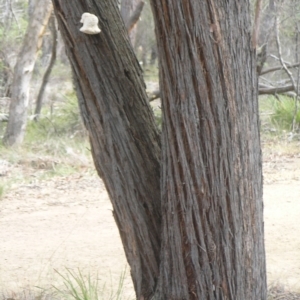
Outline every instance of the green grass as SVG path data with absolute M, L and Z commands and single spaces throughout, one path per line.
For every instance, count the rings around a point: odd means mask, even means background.
M 62 103 L 58 102 L 54 104 L 50 107 L 44 107 L 40 116 L 38 122 L 33 121 L 29 121 L 27 125 L 25 141 L 28 142 L 35 142 L 39 140 L 46 140 L 50 138 L 69 137 L 70 139 L 79 138 L 84 138 L 86 135 L 86 131 L 81 120 L 79 109 L 75 93 L 71 92 L 64 96 L 64 100 Z
M 267 128 L 265 127 L 271 128 L 275 131 L 284 131 L 282 130 L 290 131 L 292 130 L 293 120 L 295 113 L 295 100 L 289 97 L 285 96 L 279 96 L 278 99 L 272 96 L 265 96 L 260 98 L 259 102 L 260 106 L 260 116 L 262 124 L 262 129 Z M 296 126 L 299 130 L 300 124 L 300 101 L 298 104 L 298 109 L 296 115 Z
M 21 184 L 35 180 L 42 180 L 57 176 L 67 176 L 82 171 L 86 171 L 91 172 L 95 170 L 92 161 L 89 144 L 86 139 L 71 139 L 65 136 L 56 139 L 54 138 L 43 139 L 35 141 L 33 140 L 29 141 L 25 140 L 22 147 L 10 149 L 0 145 L 0 159 L 8 162 L 11 166 L 7 175 L 2 177 L 1 184 L 5 185 L 6 189 L 17 184 Z
M 279 101 L 274 102 L 274 115 L 272 116 L 272 120 L 274 124 L 276 124 L 281 128 L 287 130 L 292 130 L 293 119 L 295 114 L 295 101 L 292 99 L 288 97 L 281 96 Z M 299 128 L 300 122 L 300 110 L 298 107 L 298 110 L 296 114 L 296 123 L 298 128 Z M 300 106 L 300 103 L 297 104 Z
M 28 120 L 24 141 L 20 147 L 7 148 L 0 142 L 0 159 L 6 161 L 12 165 L 9 176 L 3 176 L 3 185 L 10 186 L 16 183 L 27 182 L 31 180 L 33 174 L 35 179 L 46 179 L 55 176 L 64 176 L 72 174 L 85 169 L 94 169 L 91 158 L 90 147 L 85 128 L 82 123 L 75 94 L 73 92 L 66 95 L 63 102 L 59 102 L 51 107 L 47 106 L 44 108 L 38 122 L 32 120 Z
M 279 100 L 272 96 L 261 96 L 259 99 L 259 105 L 260 119 L 261 127 L 260 125 L 261 134 L 262 148 L 264 155 L 268 156 L 268 155 L 273 153 L 292 155 L 299 153 L 299 142 L 296 138 L 291 139 L 291 135 L 294 110 L 294 100 L 285 96 L 280 96 Z M 298 111 L 297 119 L 298 129 L 300 124 L 299 113 Z
M 89 274 L 85 274 L 79 269 L 74 271 L 66 267 L 66 272 L 61 272 L 55 271 L 60 280 L 55 280 L 55 285 L 50 285 L 46 288 L 39 286 L 35 286 L 27 287 L 18 291 L 12 291 L 0 290 L 0 299 L 7 299 L 11 298 L 17 300 L 132 300 L 136 298 L 134 296 L 130 297 L 124 295 L 124 284 L 126 269 L 121 273 L 117 282 L 112 282 L 112 279 L 109 284 L 106 282 L 101 285 L 99 284 L 100 280 L 97 276 L 93 276 Z M 106 276 L 105 280 L 107 280 Z
M 123 300 L 123 293 L 125 274 L 125 270 L 120 276 L 118 284 L 116 288 L 107 288 L 105 283 L 99 287 L 98 277 L 94 278 L 89 274 L 85 276 L 78 268 L 77 272 L 67 269 L 65 275 L 57 271 L 58 275 L 63 279 L 64 288 L 54 287 L 58 294 L 59 295 L 63 296 L 64 299 L 77 300 Z

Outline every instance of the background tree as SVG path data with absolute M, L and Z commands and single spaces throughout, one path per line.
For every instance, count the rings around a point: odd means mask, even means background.
M 289 106 L 293 111 L 289 113 L 288 110 L 286 113 L 291 115 L 289 129 L 293 132 L 297 132 L 299 128 L 300 120 L 298 105 L 299 100 L 300 62 L 298 57 L 300 13 L 300 2 L 295 0 L 284 1 L 268 0 L 262 12 L 262 23 L 260 27 L 259 44 L 260 48 L 258 68 L 259 72 L 259 95 L 273 95 L 280 101 L 279 95 L 291 97 L 284 102 L 290 103 L 294 102 L 294 104 Z M 281 117 L 283 117 L 285 108 L 282 108 L 283 113 Z
M 10 88 L 12 80 L 13 70 L 13 66 L 15 63 L 15 58 L 19 49 L 20 45 L 19 40 L 20 35 L 22 35 L 23 31 L 22 29 L 23 19 L 27 17 L 27 12 L 24 6 L 24 2 L 18 2 L 6 0 L 0 0 L 0 12 L 1 10 L 0 19 L 0 97 L 10 97 Z
M 34 120 L 37 121 L 41 112 L 43 102 L 43 98 L 47 84 L 49 80 L 51 72 L 54 66 L 56 60 L 57 44 L 57 38 L 58 38 L 56 26 L 55 17 L 53 13 L 52 15 L 49 22 L 49 26 L 51 33 L 52 37 L 51 42 L 52 42 L 51 49 L 50 60 L 46 70 L 43 77 L 41 86 L 37 97 L 35 110 L 34 112 L 34 116 L 35 114 Z
M 142 64 L 143 70 L 146 71 L 148 67 L 149 61 L 151 65 L 156 66 L 157 51 L 155 34 L 154 29 L 154 22 L 151 7 L 148 2 L 144 7 L 142 15 L 137 25 L 137 30 L 135 44 L 134 46 L 135 52 L 139 60 Z
M 277 1 L 273 0 L 262 0 L 261 25 L 259 26 L 258 53 L 259 91 L 262 103 L 272 102 L 273 110 L 269 112 L 271 119 L 274 111 L 280 113 L 274 122 L 274 128 L 267 125 L 267 129 L 274 130 L 280 121 L 285 119 L 285 114 L 289 115 L 287 122 L 283 121 L 285 129 L 297 134 L 300 122 L 300 113 L 298 107 L 297 87 L 299 68 L 299 61 L 297 57 L 299 18 L 299 2 L 294 0 Z M 22 44 L 28 21 L 28 14 L 32 14 L 35 7 L 35 0 L 26 1 L 6 0 L 0 0 L 0 77 L 0 95 L 2 120 L 8 120 L 8 109 L 10 100 L 13 71 Z M 156 42 L 154 34 L 154 24 L 149 4 L 144 6 L 142 16 L 138 23 L 135 39 L 135 52 L 142 65 L 152 99 L 160 97 L 160 92 L 157 88 L 156 80 L 157 68 L 156 62 L 157 52 Z M 34 69 L 34 75 L 38 74 L 30 86 L 29 114 L 34 114 L 32 107 L 36 99 L 35 97 L 38 93 L 37 89 L 40 85 L 41 71 L 49 61 L 51 42 L 50 34 L 43 37 L 43 46 Z M 69 66 L 61 40 L 59 31 L 57 41 L 58 41 L 57 50 L 58 64 L 63 63 L 59 71 L 68 72 Z M 47 90 L 44 98 L 45 102 L 53 107 L 53 103 L 58 100 L 57 95 L 52 88 L 51 93 Z M 281 54 L 285 69 L 279 58 L 277 45 L 281 45 Z M 256 0 L 252 0 L 252 17 L 254 20 Z M 2 139 L 6 124 L 2 124 L 0 130 Z M 132 1 L 124 0 L 122 5 L 134 3 Z M 161 113 L 157 107 L 156 114 L 160 118 Z M 278 14 L 277 28 L 274 19 Z M 279 94 L 290 98 L 279 97 Z M 49 48 L 45 47 L 47 40 Z M 295 81 L 292 85 L 291 77 Z M 277 103 L 271 99 L 278 99 Z M 63 80 L 67 84 L 69 80 Z M 285 107 L 290 108 L 286 112 Z M 289 76 L 289 69 L 292 76 Z M 276 27 L 278 32 L 276 36 Z
M 4 143 L 10 146 L 20 144 L 23 140 L 27 119 L 27 114 L 29 99 L 29 90 L 32 74 L 37 56 L 37 52 L 41 45 L 42 37 L 51 14 L 52 5 L 50 0 L 39 1 L 39 5 L 36 5 L 32 16 L 29 22 L 26 34 L 24 38 L 22 47 L 19 54 L 14 70 L 13 80 L 11 88 L 11 99 L 9 113 L 9 119 L 4 138 Z
M 266 63 L 265 68 L 260 75 L 269 74 L 270 76 L 261 76 L 261 87 L 263 88 L 269 80 L 273 81 L 284 76 L 288 76 L 280 62 L 281 58 L 283 59 L 287 67 L 289 69 L 293 69 L 297 68 L 298 61 L 297 60 L 297 50 L 296 52 L 297 44 L 296 40 L 297 38 L 297 29 L 300 18 L 300 7 L 299 3 L 292 0 L 283 2 L 281 1 L 270 0 L 266 4 L 262 12 L 262 21 L 259 30 L 259 34 L 258 47 L 262 47 L 263 45 L 267 45 L 267 54 L 265 62 Z M 277 81 L 268 84 L 279 88 L 279 93 L 281 93 L 280 89 L 283 82 Z M 268 90 L 262 90 L 261 94 L 266 94 Z M 286 55 L 290 58 L 288 59 L 284 59 Z M 281 50 L 277 49 L 280 45 Z M 280 73 L 279 71 L 285 71 Z
M 53 0 L 55 11 L 73 69 L 77 93 L 82 114 L 89 133 L 95 165 L 107 188 L 114 208 L 114 216 L 120 232 L 138 299 L 186 299 L 266 299 L 266 287 L 263 222 L 261 156 L 258 125 L 257 84 L 255 57 L 255 50 L 251 48 L 250 17 L 248 1 L 243 1 L 237 8 L 236 1 L 207 0 L 202 2 L 169 0 L 163 2 L 152 0 L 160 60 L 160 75 L 164 120 L 163 133 L 161 190 L 159 186 L 159 141 L 152 114 L 147 103 L 140 70 L 131 48 L 116 4 L 111 1 L 89 1 L 77 0 L 76 4 L 61 0 Z M 82 13 L 87 11 L 97 14 L 102 31 L 99 35 L 89 36 L 79 32 L 79 22 Z
M 136 35 L 137 30 L 136 25 L 137 21 L 138 21 L 142 11 L 143 10 L 144 2 L 139 0 L 122 0 L 121 5 L 120 12 L 121 10 L 121 15 L 125 24 L 126 29 L 129 33 L 131 42 L 133 46 L 135 45 Z

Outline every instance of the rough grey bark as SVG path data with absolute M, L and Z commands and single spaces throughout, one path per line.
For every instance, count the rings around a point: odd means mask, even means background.
M 162 157 L 162 208 L 163 224 L 162 247 L 158 288 L 155 299 L 245 299 L 249 300 L 266 299 L 266 282 L 263 217 L 261 152 L 260 148 L 255 50 L 251 48 L 251 24 L 249 16 L 249 1 L 221 0 L 196 1 L 192 0 L 151 0 L 156 26 L 156 35 L 158 39 L 158 52 L 160 56 L 160 84 L 162 95 L 163 124 Z
M 138 300 L 153 293 L 159 270 L 160 238 L 160 141 L 153 114 L 149 105 L 140 67 L 135 57 L 117 6 L 115 2 L 110 0 L 96 1 L 76 1 L 76 6 L 73 1 L 53 0 L 54 7 L 59 27 L 63 37 L 74 75 L 74 79 L 82 115 L 89 133 L 92 149 L 92 153 L 97 170 L 107 189 L 114 208 L 113 212 L 125 250 L 126 256 L 131 268 L 131 273 Z M 101 33 L 96 35 L 87 35 L 79 31 L 81 15 L 85 12 L 89 12 L 98 16 Z
M 50 0 L 41 0 L 38 5 L 36 5 L 32 16 L 29 21 L 21 50 L 18 56 L 17 62 L 14 69 L 14 74 L 11 89 L 11 100 L 9 112 L 9 119 L 4 138 L 4 143 L 9 146 L 17 145 L 22 143 L 24 136 L 27 120 L 27 111 L 29 99 L 29 91 L 32 72 L 36 61 L 38 49 L 40 48 L 43 35 L 52 11 L 52 5 Z
M 114 208 L 114 214 L 123 243 L 138 299 L 195 299 L 266 300 L 266 281 L 263 222 L 261 153 L 260 149 L 255 52 L 251 47 L 251 32 L 248 1 L 223 0 L 152 0 L 160 62 L 160 81 L 164 119 L 161 188 L 159 182 L 159 140 L 143 84 L 141 71 L 132 51 L 114 1 L 79 0 L 71 2 L 62 0 L 53 0 L 59 26 L 63 36 L 73 70 L 82 115 L 89 132 L 95 165 L 107 188 Z M 90 12 L 98 16 L 102 31 L 99 35 L 88 36 L 79 32 L 79 20 L 83 12 Z

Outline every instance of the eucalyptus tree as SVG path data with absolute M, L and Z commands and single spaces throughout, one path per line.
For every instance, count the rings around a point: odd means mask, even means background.
M 4 138 L 4 143 L 9 146 L 18 145 L 22 143 L 24 137 L 27 121 L 27 113 L 29 101 L 29 91 L 32 74 L 37 57 L 37 54 L 42 42 L 42 38 L 48 23 L 52 9 L 52 4 L 50 0 L 39 0 L 38 5 L 35 5 L 31 16 L 29 20 L 28 25 L 18 57 L 14 68 L 14 72 L 11 87 L 11 96 L 8 122 Z
M 116 2 L 109 0 L 75 0 L 71 1 L 53 0 L 54 8 L 71 64 L 82 116 L 88 130 L 95 166 L 107 189 L 113 205 L 113 212 L 121 237 L 138 299 L 245 299 L 249 300 L 266 299 L 266 281 L 262 193 L 262 175 L 258 112 L 258 93 L 255 52 L 252 46 L 249 1 L 221 0 L 152 0 L 151 4 L 155 21 L 158 49 L 163 118 L 163 126 L 160 138 L 147 97 L 140 67 L 134 54 Z M 81 32 L 81 15 L 86 12 L 93 14 L 99 18 L 100 33 L 91 35 Z

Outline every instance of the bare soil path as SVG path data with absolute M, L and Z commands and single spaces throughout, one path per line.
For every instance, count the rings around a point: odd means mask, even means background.
M 287 286 L 291 290 L 300 292 L 300 160 L 299 155 L 287 157 L 279 156 L 274 155 L 265 159 L 264 166 L 264 209 L 266 251 L 268 280 L 269 284 L 273 284 L 280 283 Z
M 0 203 L 0 290 L 13 291 L 17 291 L 24 287 L 32 288 L 33 286 L 46 287 L 52 284 L 59 286 L 62 279 L 57 275 L 56 270 L 65 275 L 67 267 L 76 272 L 80 269 L 83 274 L 99 278 L 99 286 L 106 285 L 107 290 L 116 290 L 121 274 L 126 270 L 126 261 L 116 225 L 112 216 L 112 208 L 103 184 L 98 177 L 83 174 L 79 176 L 71 176 L 63 178 L 55 177 L 49 180 L 23 185 L 9 192 Z M 126 297 L 134 294 L 129 275 L 129 269 L 127 268 L 125 284 Z
M 63 177 L 54 177 L 47 180 L 37 181 L 33 179 L 30 183 L 19 185 L 9 190 L 0 203 L 0 291 L 16 291 L 25 286 L 30 287 L 39 286 L 46 287 L 52 284 L 59 284 L 61 279 L 54 270 L 66 274 L 65 267 L 76 271 L 78 267 L 84 274 L 98 275 L 100 285 L 105 283 L 108 288 L 117 286 L 119 278 L 126 267 L 126 261 L 117 229 L 112 216 L 112 208 L 102 182 L 97 176 L 84 172 L 80 174 Z M 300 157 L 274 156 L 270 155 L 264 161 L 264 187 L 266 243 L 268 278 L 269 283 L 279 282 L 286 285 L 293 290 L 300 290 Z M 134 299 L 133 289 L 127 267 L 124 287 L 126 299 Z M 9 176 L 9 171 L 4 175 Z

